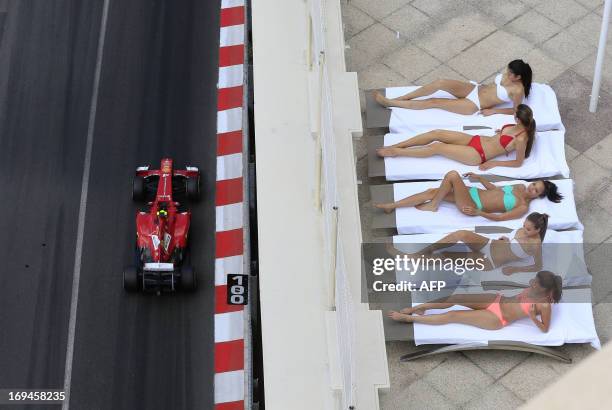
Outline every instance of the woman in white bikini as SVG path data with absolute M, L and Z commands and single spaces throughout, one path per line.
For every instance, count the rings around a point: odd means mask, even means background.
M 522 227 L 513 231 L 507 236 L 502 236 L 497 239 L 491 239 L 471 231 L 461 230 L 451 233 L 412 256 L 417 257 L 425 254 L 429 257 L 471 259 L 483 258 L 484 271 L 490 271 L 506 264 L 521 261 L 532 260 L 533 264 L 526 266 L 506 266 L 502 268 L 503 274 L 510 275 L 519 272 L 539 272 L 542 268 L 542 244 L 548 227 L 548 215 L 534 212 L 527 216 Z M 441 252 L 434 254 L 435 252 L 452 246 L 460 242 L 470 247 L 471 252 Z
M 494 136 L 471 135 L 462 132 L 446 130 L 434 130 L 416 136 L 391 146 L 377 149 L 377 154 L 382 157 L 394 157 L 401 156 L 408 157 L 423 158 L 440 155 L 467 165 L 479 165 L 479 170 L 487 170 L 497 166 L 510 167 L 520 167 L 525 159 L 529 157 L 535 138 L 536 125 L 532 111 L 526 104 L 519 104 L 514 115 L 516 123 L 504 125 Z M 507 156 L 511 151 L 516 151 L 516 158 L 512 160 L 501 161 L 492 159 L 505 153 Z
M 387 98 L 378 92 L 374 92 L 374 96 L 377 102 L 386 107 L 395 107 L 418 110 L 436 108 L 459 114 L 469 115 L 479 112 L 485 116 L 496 114 L 505 114 L 512 115 L 518 105 L 522 103 L 523 99 L 529 96 L 532 79 L 532 71 L 529 65 L 522 60 L 514 60 L 509 63 L 505 72 L 496 76 L 494 84 L 481 85 L 474 82 L 468 82 L 446 79 L 437 80 L 405 95 L 392 99 Z M 456 99 L 440 98 L 432 98 L 421 100 L 414 100 L 414 98 L 428 96 L 439 90 L 445 91 L 456 97 Z M 514 108 L 493 108 L 505 102 L 513 102 Z

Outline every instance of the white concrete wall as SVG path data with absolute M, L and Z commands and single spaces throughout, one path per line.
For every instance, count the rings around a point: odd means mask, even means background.
M 259 257 L 266 405 L 272 409 L 328 409 L 345 408 L 350 404 L 362 409 L 378 409 L 378 387 L 388 387 L 388 374 L 381 315 L 360 303 L 360 248 L 361 236 L 352 138 L 361 134 L 361 122 L 356 74 L 345 72 L 344 49 L 339 0 L 252 0 L 255 121 L 257 177 Z M 338 256 L 336 243 L 341 244 Z

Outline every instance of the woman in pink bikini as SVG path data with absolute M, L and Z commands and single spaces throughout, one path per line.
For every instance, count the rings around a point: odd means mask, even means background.
M 395 311 L 389 311 L 388 316 L 395 321 L 412 323 L 412 322 L 435 325 L 454 323 L 470 325 L 489 330 L 498 330 L 517 320 L 527 317 L 543 332 L 548 332 L 551 321 L 551 305 L 560 301 L 562 293 L 562 278 L 548 271 L 540 271 L 530 282 L 530 286 L 516 296 L 508 297 L 499 294 L 464 294 L 454 295 L 431 302 L 421 304 L 415 307 L 403 309 L 399 312 Z M 449 311 L 445 313 L 425 315 L 426 311 L 430 309 L 446 309 L 456 305 L 467 306 L 470 310 Z
M 524 159 L 529 157 L 535 137 L 536 125 L 532 111 L 526 104 L 519 104 L 516 109 L 515 118 L 516 123 L 504 125 L 494 136 L 488 136 L 472 135 L 462 132 L 446 130 L 435 130 L 424 133 L 388 147 L 378 149 L 377 154 L 382 157 L 395 157 L 399 156 L 421 158 L 440 155 L 467 165 L 479 165 L 479 170 L 487 170 L 494 167 L 520 167 L 523 163 Z M 516 150 L 516 159 L 503 161 L 493 159 L 505 153 L 506 154 Z
M 496 76 L 494 84 L 479 85 L 475 82 L 468 82 L 446 79 L 438 80 L 423 86 L 412 92 L 393 99 L 386 98 L 380 92 L 374 92 L 374 96 L 377 102 L 386 107 L 395 107 L 418 110 L 436 108 L 460 114 L 469 115 L 478 112 L 486 116 L 494 114 L 513 114 L 516 107 L 521 104 L 524 98 L 529 96 L 532 79 L 532 71 L 529 65 L 522 60 L 514 60 L 509 63 L 505 72 Z M 445 91 L 453 95 L 457 99 L 441 98 L 432 98 L 421 100 L 412 100 L 416 98 L 430 95 L 439 90 Z M 505 102 L 513 102 L 514 108 L 493 108 Z

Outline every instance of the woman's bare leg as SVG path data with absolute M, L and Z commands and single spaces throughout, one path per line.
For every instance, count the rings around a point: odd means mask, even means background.
M 461 132 L 446 130 L 433 130 L 428 132 L 418 135 L 396 144 L 387 147 L 379 148 L 377 151 L 378 155 L 383 156 L 392 156 L 385 154 L 392 152 L 389 148 L 407 148 L 417 146 L 423 146 L 435 141 L 451 144 L 460 145 L 468 145 L 472 137 L 472 135 Z
M 458 98 L 465 98 L 473 89 L 474 85 L 468 82 L 446 79 L 440 79 L 422 86 L 412 92 L 396 98 L 398 100 L 408 100 L 419 97 L 430 95 L 439 90 L 442 90 L 448 92 Z
M 450 171 L 444 177 L 439 188 L 432 188 L 420 193 L 415 194 L 398 201 L 390 203 L 377 203 L 373 205 L 377 208 L 389 213 L 397 208 L 414 206 L 421 210 L 431 211 L 433 212 L 437 211 L 439 204 L 442 200 L 455 203 L 460 211 L 465 205 L 475 206 L 469 194 L 468 189 L 463 182 L 460 175 L 455 171 Z M 435 209 L 428 207 L 434 202 Z
M 476 206 L 471 198 L 469 191 L 460 176 L 456 171 L 450 171 L 445 176 L 439 188 L 429 189 L 423 192 L 409 196 L 399 201 L 388 203 L 375 203 L 374 206 L 385 211 L 385 213 L 390 213 L 396 208 L 413 206 L 420 210 L 427 211 L 436 212 L 442 200 L 454 203 L 460 212 L 463 212 L 463 206 L 469 206 L 474 207 Z
M 445 157 L 467 165 L 478 165 L 482 162 L 480 157 L 476 150 L 469 146 L 452 143 L 439 142 L 424 146 L 405 148 L 397 148 L 391 147 L 378 149 L 377 154 L 382 157 L 400 157 L 427 158 L 436 155 L 440 155 Z
M 446 174 L 442 183 L 436 194 L 429 203 L 418 206 L 418 209 L 425 211 L 437 212 L 439 205 L 446 197 L 451 192 L 453 192 L 453 199 L 458 209 L 462 209 L 466 205 L 470 204 L 474 206 L 473 202 L 470 197 L 468 189 L 461 178 L 461 177 L 457 171 L 451 171 Z
M 389 99 L 378 93 L 375 97 L 380 104 L 386 107 L 394 107 L 417 110 L 436 108 L 459 114 L 468 115 L 474 114 L 478 111 L 478 107 L 471 101 L 465 98 L 454 99 L 440 98 L 434 98 L 422 100 L 401 100 Z
M 421 253 L 428 254 L 432 253 L 438 250 L 450 247 L 459 242 L 465 243 L 472 251 L 478 251 L 489 242 L 489 238 L 483 236 L 467 230 L 459 230 L 447 235 L 438 241 L 428 246 L 421 251 Z
M 432 188 L 420 193 L 415 194 L 407 197 L 401 200 L 391 203 L 377 203 L 373 205 L 377 208 L 383 210 L 387 213 L 391 213 L 394 209 L 401 207 L 410 207 L 419 205 L 429 201 L 436 195 L 438 189 Z
M 440 325 L 452 323 L 456 323 L 469 325 L 489 330 L 496 330 L 503 327 L 498 318 L 493 313 L 486 310 L 471 310 L 467 311 L 452 311 L 441 314 L 423 315 L 409 315 L 394 311 L 390 311 L 387 316 L 396 321 L 411 323 L 420 323 L 434 325 Z
M 474 207 L 476 206 L 471 198 L 468 188 L 457 171 L 451 171 L 446 174 L 438 191 L 429 203 L 418 206 L 418 209 L 428 211 L 436 212 L 442 200 L 446 200 L 454 203 L 460 212 L 463 212 L 463 206 L 469 206 Z M 452 191 L 452 198 L 449 198 L 449 195 Z
M 402 309 L 399 313 L 410 314 L 424 314 L 427 310 L 434 309 L 444 309 L 449 308 L 455 305 L 459 305 L 467 307 L 474 310 L 485 309 L 494 301 L 497 295 L 493 294 L 481 293 L 483 294 L 455 294 L 429 302 L 423 303 L 416 306 Z

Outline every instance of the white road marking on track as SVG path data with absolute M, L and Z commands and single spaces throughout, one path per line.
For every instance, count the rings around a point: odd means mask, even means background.
M 104 45 L 106 33 L 109 4 L 110 0 L 104 0 L 98 43 L 97 55 L 89 117 L 84 165 L 82 179 L 82 185 L 79 212 L 72 288 L 69 323 L 64 378 L 64 389 L 66 393 L 65 399 L 62 404 L 62 410 L 68 410 L 70 405 L 70 397 L 76 324 L 82 253 L 89 180 L 93 141 L 93 136 L 95 128 L 96 113 Z

